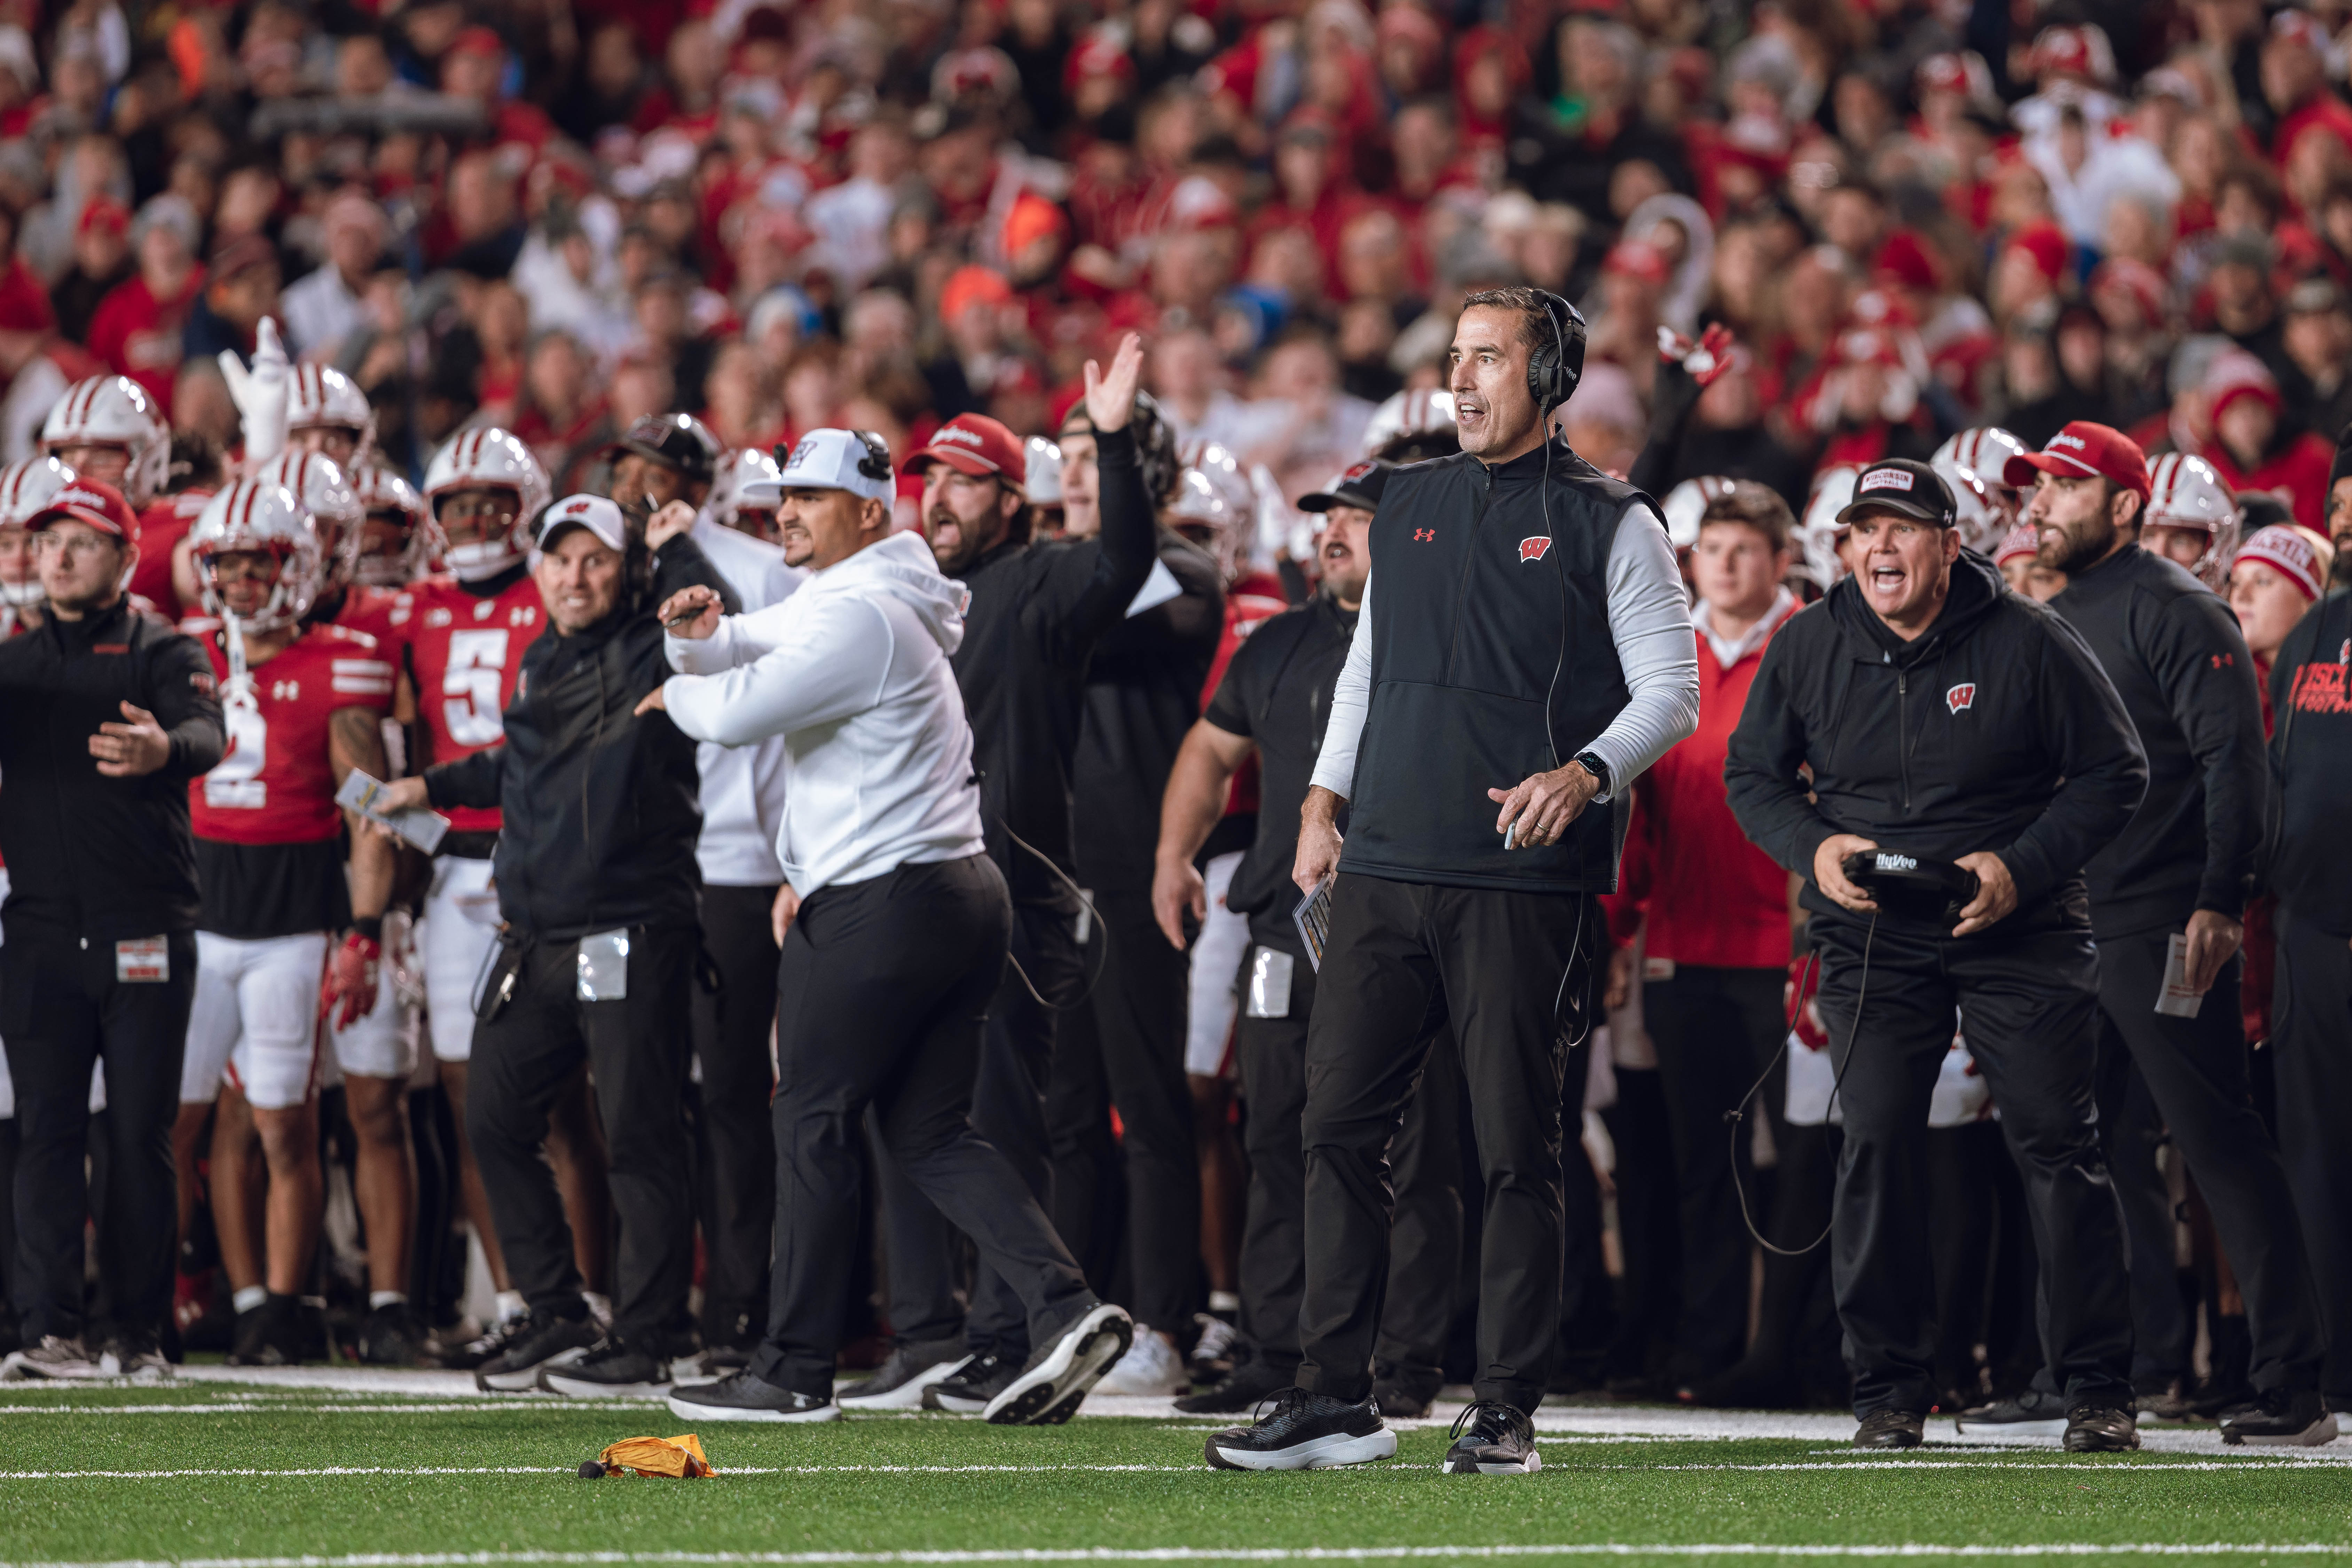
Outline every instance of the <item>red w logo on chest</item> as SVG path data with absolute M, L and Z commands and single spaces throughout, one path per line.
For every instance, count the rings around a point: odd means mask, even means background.
M 1522 540 L 1518 546 L 1519 560 L 1523 563 L 1541 560 L 1551 547 L 1553 541 L 1549 536 L 1533 536 Z

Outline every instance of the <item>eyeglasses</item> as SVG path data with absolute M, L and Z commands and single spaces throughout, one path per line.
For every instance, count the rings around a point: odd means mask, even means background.
M 35 535 L 36 554 L 46 556 L 61 554 L 69 559 L 84 558 L 97 555 L 103 550 L 113 547 L 114 542 L 105 536 L 92 532 L 82 532 L 68 535 L 45 529 Z

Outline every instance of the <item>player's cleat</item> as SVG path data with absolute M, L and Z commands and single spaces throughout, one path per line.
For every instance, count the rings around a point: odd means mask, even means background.
M 475 1370 L 477 1386 L 485 1392 L 525 1392 L 537 1388 L 540 1372 L 552 1362 L 579 1360 L 601 1338 L 595 1325 L 585 1318 L 567 1319 L 537 1309 L 499 1327 L 508 1331 L 500 1352 L 478 1364 Z
M 2256 1400 L 2225 1414 L 2221 1428 L 2225 1445 L 2273 1447 L 2318 1447 L 2333 1442 L 2339 1434 L 2339 1423 L 2317 1392 L 2274 1389 L 2259 1395 Z
M 1393 1457 L 1397 1447 L 1395 1434 L 1385 1426 L 1374 1399 L 1354 1404 L 1289 1386 L 1273 1396 L 1273 1407 L 1248 1425 L 1217 1432 L 1208 1438 L 1203 1449 L 1208 1465 L 1218 1469 L 1295 1470 L 1340 1468 Z
M 38 1344 L 12 1352 L 0 1362 L 0 1381 L 94 1380 L 105 1376 L 97 1359 L 90 1355 L 79 1340 L 51 1335 L 44 1336 Z
M 961 1339 L 922 1342 L 899 1342 L 881 1366 L 866 1378 L 836 1390 L 835 1401 L 845 1411 L 922 1409 L 926 1390 L 960 1370 L 972 1359 Z
M 1852 1445 L 1857 1448 L 1912 1448 L 1920 1447 L 1924 1440 L 1925 1417 L 1913 1412 L 1878 1409 L 1862 1417 Z
M 2122 1452 L 2138 1449 L 2141 1446 L 2134 1410 L 2130 1408 L 2084 1405 L 2069 1413 L 2062 1444 L 2066 1451 L 2076 1453 Z
M 260 1304 L 237 1315 L 228 1363 L 235 1366 L 280 1366 L 299 1364 L 302 1359 L 299 1297 L 269 1293 Z
M 359 1362 L 365 1365 L 407 1367 L 420 1364 L 422 1355 L 407 1303 L 389 1303 L 371 1310 L 353 1335 L 352 1348 Z
M 2069 1427 L 2069 1414 L 2066 1401 L 2061 1395 L 2030 1388 L 2012 1397 L 1996 1400 L 1964 1411 L 1956 1418 L 1957 1432 L 1965 1439 L 2040 1440 L 2062 1439 Z
M 576 1359 L 558 1358 L 541 1366 L 536 1385 L 543 1391 L 575 1398 L 650 1397 L 664 1394 L 672 1384 L 671 1357 L 656 1355 L 609 1331 Z
M 1454 1439 L 1445 1458 L 1444 1471 L 1452 1474 L 1508 1475 L 1535 1473 L 1542 1468 L 1530 1417 L 1517 1408 L 1498 1402 L 1482 1401 L 1467 1406 L 1453 1425 Z
M 1190 1392 L 1191 1380 L 1183 1361 L 1167 1335 L 1146 1325 L 1136 1326 L 1129 1348 L 1106 1371 L 1095 1387 L 1105 1394 L 1145 1396 L 1180 1395 Z
M 1193 1321 L 1200 1332 L 1186 1358 L 1187 1369 L 1195 1384 L 1213 1384 L 1222 1381 L 1251 1352 L 1250 1342 L 1229 1320 L 1213 1313 L 1196 1313 Z
M 675 1386 L 667 1396 L 670 1412 L 681 1419 L 697 1422 L 807 1423 L 839 1420 L 841 1407 L 830 1397 L 811 1395 L 779 1387 L 745 1370 L 712 1383 Z
M 961 1415 L 977 1415 L 1021 1373 L 1022 1369 L 996 1353 L 975 1355 L 953 1373 L 923 1390 L 921 1400 L 922 1408 Z
M 1129 1348 L 1136 1331 L 1129 1315 L 1118 1306 L 1100 1302 L 1082 1314 L 1051 1343 L 1034 1350 L 1030 1362 L 988 1405 L 983 1414 L 989 1423 L 1003 1425 L 1055 1425 L 1071 1419 L 1087 1393 Z
M 1278 1369 L 1252 1354 L 1239 1361 L 1223 1379 L 1207 1390 L 1175 1400 L 1175 1409 L 1185 1414 L 1235 1414 L 1247 1412 L 1292 1384 L 1294 1372 Z

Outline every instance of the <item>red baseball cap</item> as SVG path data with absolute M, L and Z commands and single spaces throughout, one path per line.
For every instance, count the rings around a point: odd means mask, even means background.
M 2031 486 L 2037 471 L 2063 476 L 2104 476 L 2122 489 L 2134 491 L 2145 501 L 2150 493 L 2145 454 L 2137 441 L 2109 426 L 2085 421 L 2073 421 L 2052 437 L 2040 453 L 2011 456 L 2003 466 L 2002 481 L 2020 489 Z
M 138 517 L 117 487 L 94 479 L 79 477 L 54 495 L 47 505 L 26 522 L 29 530 L 38 531 L 59 520 L 78 521 L 100 531 L 113 534 L 128 547 L 136 547 L 141 540 Z
M 1003 423 L 988 416 L 967 413 L 951 419 L 935 432 L 929 444 L 909 456 L 901 467 L 908 473 L 920 473 L 934 460 L 943 462 L 957 471 L 970 476 L 1000 475 L 1017 489 L 1025 479 L 1026 458 L 1024 443 Z

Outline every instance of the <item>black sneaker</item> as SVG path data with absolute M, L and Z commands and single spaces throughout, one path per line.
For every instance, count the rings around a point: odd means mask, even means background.
M 2222 1440 L 2227 1446 L 2315 1447 L 2332 1443 L 2339 1434 L 2339 1423 L 2316 1390 L 2293 1391 L 2274 1389 L 2259 1395 L 2256 1400 L 2224 1415 L 2221 1429 Z
M 1400 1368 L 1383 1376 L 1376 1372 L 1372 1395 L 1385 1417 L 1394 1419 L 1418 1419 L 1427 1415 L 1442 1389 L 1442 1373 L 1434 1376 L 1423 1372 Z
M 475 1368 L 476 1385 L 484 1392 L 527 1392 L 536 1389 L 541 1368 L 558 1360 L 577 1361 L 600 1340 L 596 1326 L 586 1318 L 568 1319 L 537 1309 L 499 1326 L 504 1348 Z
M 413 1367 L 421 1363 L 421 1351 L 406 1303 L 391 1303 L 371 1310 L 352 1336 L 352 1349 L 361 1364 L 375 1366 Z
M 933 1342 L 898 1342 L 883 1363 L 869 1377 L 835 1391 L 835 1400 L 844 1411 L 915 1410 L 923 1407 L 926 1390 L 961 1369 L 972 1359 L 961 1339 Z
M 2069 1409 L 2063 1396 L 2030 1388 L 2014 1397 L 1997 1400 L 1962 1412 L 1956 1419 L 1957 1430 L 1962 1438 L 2018 1440 L 2063 1438 L 2069 1427 Z
M 1193 1320 L 1198 1334 L 1186 1357 L 1186 1368 L 1196 1384 L 1212 1385 L 1221 1383 L 1250 1354 L 1251 1343 L 1232 1321 L 1212 1313 L 1196 1313 Z
M 1255 1356 L 1246 1357 L 1234 1365 L 1226 1376 L 1203 1392 L 1178 1398 L 1174 1403 L 1175 1410 L 1187 1414 L 1237 1414 L 1252 1411 L 1265 1399 L 1292 1385 L 1296 1369 L 1281 1370 Z
M 987 1353 L 971 1357 L 958 1371 L 922 1390 L 921 1408 L 955 1414 L 977 1415 L 984 1413 L 990 1403 L 1021 1373 L 1022 1368 L 1000 1354 Z
M 1087 1392 L 1129 1351 L 1135 1334 L 1135 1324 L 1124 1309 L 1100 1301 L 1067 1327 L 1053 1342 L 1034 1351 L 1029 1363 L 986 1406 L 983 1418 L 995 1425 L 1058 1425 L 1074 1416 Z
M 2134 1410 L 2126 1408 L 2087 1405 L 2070 1411 L 2062 1441 L 2065 1451 L 2077 1453 L 2121 1452 L 2139 1449 L 2141 1446 Z
M 1853 1441 L 1853 1447 L 1864 1449 L 1889 1449 L 1919 1447 L 1924 1440 L 1925 1416 L 1907 1411 L 1883 1409 L 1872 1412 L 1862 1417 Z
M 2137 1402 L 2137 1419 L 2142 1424 L 2170 1424 L 2187 1421 L 2193 1417 L 2186 1379 L 2173 1378 L 2159 1385 L 2140 1391 Z
M 174 1370 L 162 1351 L 160 1337 L 151 1332 L 119 1332 L 109 1337 L 97 1359 L 101 1375 L 143 1384 L 169 1382 L 174 1377 Z
M 679 1385 L 669 1389 L 666 1401 L 672 1415 L 694 1422 L 804 1423 L 839 1420 L 842 1411 L 831 1397 L 811 1395 L 779 1387 L 745 1370 L 712 1383 Z
M 237 1315 L 229 1364 L 238 1366 L 280 1366 L 299 1364 L 302 1359 L 299 1297 L 268 1294 L 261 1304 Z
M 505 1354 L 521 1334 L 533 1326 L 528 1311 L 500 1321 L 470 1338 L 459 1341 L 455 1336 L 464 1331 L 462 1325 L 438 1331 L 434 1337 L 433 1363 L 443 1369 L 471 1371 Z
M 1480 1401 L 1466 1406 L 1453 1425 L 1454 1441 L 1443 1464 L 1445 1473 L 1502 1475 L 1535 1473 L 1542 1468 L 1530 1418 L 1518 1409 L 1500 1402 Z
M 672 1383 L 670 1357 L 656 1355 L 610 1331 L 595 1341 L 578 1359 L 557 1358 L 540 1366 L 536 1384 L 541 1391 L 576 1398 L 655 1397 L 667 1393 Z
M 1296 1470 L 1339 1468 L 1393 1457 L 1397 1447 L 1395 1434 L 1385 1426 L 1375 1400 L 1351 1404 L 1292 1386 L 1273 1395 L 1272 1408 L 1248 1425 L 1212 1434 L 1203 1447 L 1207 1464 L 1215 1468 L 1255 1470 Z

